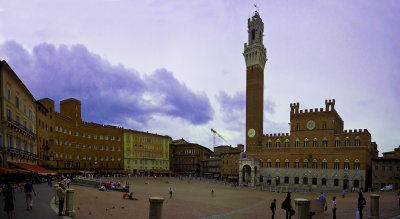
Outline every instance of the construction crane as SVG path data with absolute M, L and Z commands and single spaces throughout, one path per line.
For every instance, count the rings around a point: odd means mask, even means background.
M 228 142 L 222 137 L 223 136 L 218 133 L 218 132 L 211 128 L 211 132 L 212 131 L 214 136 L 213 137 L 213 147 L 217 146 L 216 145 L 216 136 L 217 134 L 219 138 L 220 137 L 223 141 Z

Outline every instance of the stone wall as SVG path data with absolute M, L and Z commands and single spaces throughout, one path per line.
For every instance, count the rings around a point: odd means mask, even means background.
M 279 176 L 279 186 L 288 186 L 289 188 L 310 189 L 332 190 L 336 190 L 340 191 L 343 190 L 344 180 L 347 179 L 348 181 L 348 188 L 353 187 L 354 180 L 359 180 L 359 188 L 366 188 L 366 170 L 356 170 L 352 169 L 348 170 L 342 169 L 323 169 L 301 168 L 261 168 L 260 172 L 260 176 L 262 176 L 262 181 L 258 184 L 264 186 L 268 185 L 267 180 L 271 179 L 271 186 L 277 186 L 276 181 L 277 183 L 276 177 Z M 308 177 L 308 181 L 307 185 L 303 185 L 303 178 Z M 312 178 L 317 178 L 317 184 L 312 186 Z M 338 179 L 339 183 L 336 187 L 334 184 L 334 179 Z M 289 177 L 289 184 L 285 184 L 285 177 Z M 295 177 L 299 177 L 299 184 L 295 184 Z M 322 180 L 324 177 L 326 180 L 326 184 L 324 187 L 322 184 Z

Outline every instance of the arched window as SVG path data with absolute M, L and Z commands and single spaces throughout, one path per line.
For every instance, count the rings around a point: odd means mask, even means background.
M 350 146 L 350 141 L 349 137 L 346 137 L 345 142 L 345 146 L 348 147 Z
M 289 177 L 285 176 L 287 177 L 284 177 L 284 182 L 285 184 L 289 184 Z
M 312 178 L 312 185 L 317 185 L 317 178 Z
M 312 168 L 317 168 L 317 161 L 318 160 L 314 159 L 312 164 Z
M 271 148 L 272 146 L 272 141 L 270 140 L 268 140 L 267 145 L 268 148 Z
M 355 140 L 355 146 L 360 146 L 360 138 L 358 135 Z
M 347 158 L 344 163 L 344 169 L 349 169 L 349 161 Z
M 357 158 L 354 162 L 354 169 L 360 169 L 360 163 L 358 159 Z
M 294 183 L 297 184 L 299 184 L 299 177 L 295 177 L 294 179 Z
M 252 29 L 252 40 L 256 40 L 255 39 L 256 30 L 254 29 Z
M 355 188 L 359 188 L 359 180 L 354 180 L 353 183 L 353 187 Z
M 334 179 L 334 186 L 339 186 L 339 180 L 338 179 Z
M 289 139 L 286 139 L 285 142 L 285 148 L 289 148 L 290 146 L 290 144 Z
M 280 140 L 278 140 L 280 139 L 276 140 L 276 148 L 280 148 Z
M 314 138 L 313 143 L 313 147 L 318 147 L 318 142 L 317 138 Z
M 322 186 L 326 186 L 326 178 L 322 178 L 321 184 Z
M 340 147 L 340 141 L 339 137 L 336 137 L 335 142 L 335 147 Z
M 335 169 L 339 169 L 340 165 L 340 164 L 338 159 L 337 158 L 334 162 L 334 167 Z
M 295 168 L 299 168 L 299 160 L 297 158 L 295 161 Z
M 289 160 L 287 159 L 285 159 L 285 168 L 289 168 Z
M 306 185 L 308 184 L 308 179 L 309 178 L 305 177 L 303 179 L 303 184 Z
M 305 138 L 304 143 L 304 147 L 309 147 L 309 142 L 308 138 Z
M 303 168 L 308 168 L 308 160 L 306 159 L 304 159 L 303 164 Z
M 271 168 L 271 160 L 269 158 L 267 161 L 267 167 L 270 168 Z
M 322 143 L 323 148 L 324 147 L 328 147 L 328 142 L 326 137 L 324 137 Z
M 275 164 L 276 168 L 280 168 L 280 160 L 278 159 L 276 159 L 276 166 Z
M 323 169 L 327 169 L 327 160 L 325 159 L 323 159 L 322 163 L 322 167 Z
M 299 139 L 296 139 L 295 143 L 295 147 L 298 148 L 300 146 L 300 142 Z

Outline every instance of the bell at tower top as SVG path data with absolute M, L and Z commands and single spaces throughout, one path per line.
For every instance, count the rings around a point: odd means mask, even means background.
M 254 43 L 258 43 L 263 44 L 263 40 L 264 24 L 260 16 L 258 11 L 256 10 L 253 14 L 251 18 L 248 19 L 248 44 L 250 45 Z
M 263 69 L 267 60 L 266 49 L 263 43 L 264 24 L 257 9 L 253 14 L 251 18 L 248 19 L 248 42 L 244 46 L 244 51 L 243 55 L 244 55 L 247 67 L 258 65 Z

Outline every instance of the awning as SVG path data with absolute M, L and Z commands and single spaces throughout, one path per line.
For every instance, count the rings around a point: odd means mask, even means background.
M 52 170 L 58 173 L 59 174 L 71 174 L 80 173 L 76 170 L 72 169 L 64 169 L 60 170 Z
M 78 170 L 78 173 L 87 174 L 95 174 L 95 171 L 84 170 L 80 170 L 79 172 Z
M 104 173 L 108 173 L 112 174 L 116 173 L 127 174 L 130 172 L 123 170 L 109 170 L 105 169 L 107 170 L 103 170 L 99 171 L 103 174 Z
M 155 174 L 176 174 L 170 170 L 156 169 L 152 169 L 154 170 L 150 170 Z
M 30 172 L 25 170 L 19 169 L 2 168 L 1 168 L 0 169 L 0 173 L 1 175 L 6 174 L 29 174 Z
M 30 164 L 23 163 L 11 162 L 11 163 L 17 167 L 33 172 L 42 175 L 56 175 L 56 172 L 51 171 L 39 166 Z

